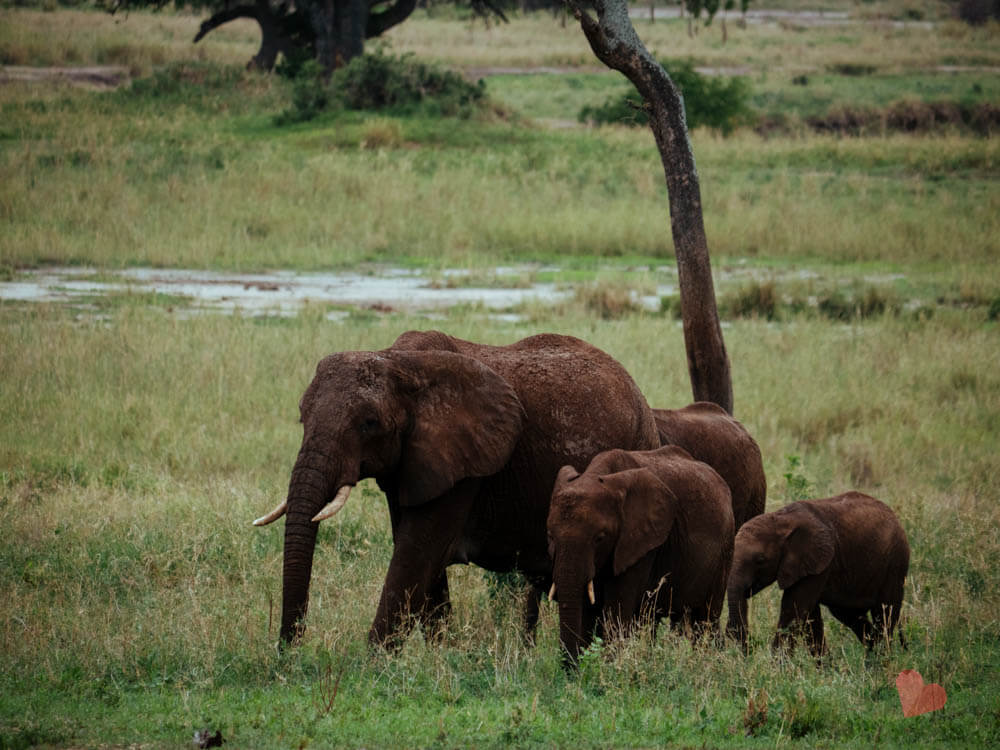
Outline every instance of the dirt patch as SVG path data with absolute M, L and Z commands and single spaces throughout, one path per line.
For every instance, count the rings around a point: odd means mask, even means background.
M 43 83 L 66 83 L 93 88 L 106 89 L 115 88 L 127 82 L 131 78 L 130 70 L 123 66 L 50 67 L 4 66 L 0 70 L 0 84 L 16 82 Z

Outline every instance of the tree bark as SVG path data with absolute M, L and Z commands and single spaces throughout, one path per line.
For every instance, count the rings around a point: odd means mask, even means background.
M 620 71 L 632 82 L 643 97 L 666 177 L 672 233 L 677 261 L 683 326 L 689 371 L 694 399 L 715 402 L 732 415 L 733 397 L 729 362 L 719 322 L 702 211 L 699 181 L 686 123 L 682 96 L 664 69 L 646 49 L 631 24 L 626 0 L 593 0 L 592 4 L 597 13 L 596 20 L 579 5 L 579 0 L 566 0 L 597 57 L 610 68 Z

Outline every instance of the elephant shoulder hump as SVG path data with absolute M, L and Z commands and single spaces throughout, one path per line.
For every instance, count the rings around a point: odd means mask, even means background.
M 411 330 L 400 335 L 390 348 L 395 351 L 426 351 L 431 350 L 459 352 L 458 340 L 440 331 L 435 330 L 423 331 Z

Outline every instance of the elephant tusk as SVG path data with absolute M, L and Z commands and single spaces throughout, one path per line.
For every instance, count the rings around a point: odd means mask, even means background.
M 588 582 L 587 592 L 589 601 L 592 606 L 596 604 L 595 592 L 593 582 L 592 580 Z
M 287 500 L 281 503 L 273 510 L 269 513 L 253 521 L 253 525 L 258 526 L 263 526 L 271 523 L 284 515 L 287 509 Z
M 314 522 L 319 522 L 327 519 L 331 517 L 341 510 L 347 501 L 352 489 L 352 485 L 344 485 L 337 493 L 333 500 L 311 519 Z
M 556 585 L 554 581 L 553 582 L 548 593 L 548 597 L 550 601 L 555 601 L 556 589 Z

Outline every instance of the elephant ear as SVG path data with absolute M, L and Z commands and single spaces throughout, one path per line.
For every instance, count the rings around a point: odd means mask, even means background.
M 824 572 L 833 560 L 835 548 L 835 540 L 833 532 L 827 524 L 810 512 L 804 510 L 796 514 L 790 531 L 785 538 L 777 573 L 777 581 L 780 589 L 784 590 L 804 577 L 816 575 Z
M 635 564 L 650 551 L 665 543 L 673 527 L 677 509 L 677 497 L 649 468 L 638 468 L 623 471 L 601 477 L 600 481 L 619 496 L 620 505 L 621 530 L 614 549 L 613 558 L 613 571 L 616 576 Z
M 409 403 L 412 427 L 403 445 L 399 474 L 399 499 L 402 506 L 419 505 L 441 495 L 463 479 L 488 476 L 498 472 L 508 461 L 520 436 L 524 419 L 523 408 L 511 385 L 492 369 L 469 356 L 443 351 L 392 352 L 400 383 Z
M 553 494 L 563 486 L 579 477 L 580 475 L 573 466 L 567 464 L 560 468 L 553 486 Z

